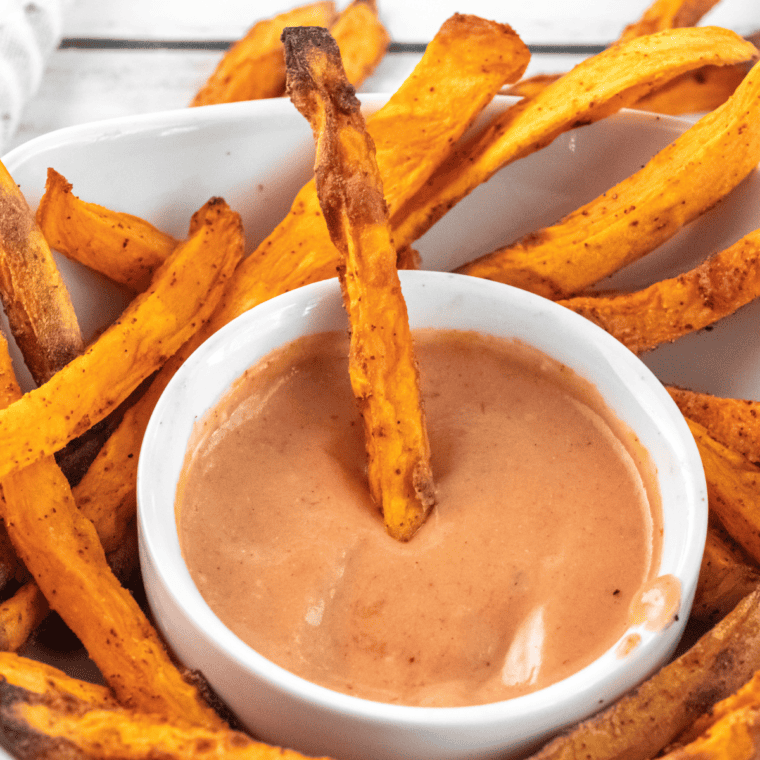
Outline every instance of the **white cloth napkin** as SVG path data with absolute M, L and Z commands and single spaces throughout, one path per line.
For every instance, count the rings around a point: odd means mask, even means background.
M 61 37 L 62 11 L 68 0 L 0 0 L 0 154 L 16 130 L 24 105 L 39 87 L 48 57 L 57 46 Z

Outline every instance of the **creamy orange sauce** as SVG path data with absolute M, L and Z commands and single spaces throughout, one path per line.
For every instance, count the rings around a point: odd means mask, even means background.
M 661 519 L 642 452 L 633 437 L 608 415 L 596 393 L 566 368 L 523 346 L 470 333 L 415 333 L 439 500 L 426 524 L 408 544 L 389 538 L 367 492 L 362 429 L 348 383 L 346 338 L 329 334 L 294 342 L 248 372 L 215 410 L 198 423 L 178 492 L 177 513 L 182 550 L 193 579 L 212 609 L 237 635 L 269 659 L 304 678 L 339 691 L 380 701 L 431 706 L 467 705 L 502 700 L 542 688 L 577 671 L 616 643 L 629 625 L 630 606 L 652 582 L 659 559 Z

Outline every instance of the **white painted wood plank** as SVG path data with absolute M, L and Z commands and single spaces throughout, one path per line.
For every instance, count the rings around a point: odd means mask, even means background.
M 396 42 L 423 42 L 431 38 L 442 22 L 453 13 L 464 11 L 511 24 L 526 42 L 534 44 L 603 43 L 613 40 L 627 24 L 637 19 L 650 4 L 649 0 L 531 0 L 469 0 L 464 6 L 460 0 L 379 0 L 381 17 Z M 255 21 L 300 4 L 298 0 L 217 0 L 212 4 L 199 0 L 73 0 L 64 17 L 65 36 L 152 39 L 236 39 Z M 704 20 L 747 34 L 760 28 L 760 2 L 756 0 L 722 0 Z M 348 0 L 336 0 L 337 7 L 343 8 Z
M 60 128 L 108 118 L 186 107 L 196 91 L 215 67 L 221 53 L 212 51 L 137 50 L 127 51 L 79 50 L 59 50 L 51 56 L 40 89 L 24 108 L 20 124 L 12 140 L 4 147 L 5 151 L 37 136 Z M 373 76 L 365 82 L 361 92 L 393 92 L 414 68 L 420 56 L 412 53 L 394 53 L 387 55 Z M 527 73 L 557 72 L 567 70 L 583 58 L 577 55 L 534 55 Z

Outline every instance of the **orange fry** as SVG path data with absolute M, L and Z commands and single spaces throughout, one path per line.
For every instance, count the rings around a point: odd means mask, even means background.
M 36 218 L 45 237 L 53 248 L 67 257 L 103 274 L 118 283 L 140 292 L 147 287 L 156 268 L 162 264 L 178 243 L 176 239 L 162 232 L 144 220 L 132 215 L 113 211 L 95 204 L 82 201 L 73 194 L 71 184 L 51 167 L 48 172 L 45 192 L 38 207 Z
M 349 370 L 352 387 L 364 421 L 370 491 L 376 503 L 380 506 L 389 535 L 406 542 L 414 535 L 435 502 L 428 438 L 413 342 L 396 266 L 396 251 L 391 239 L 381 181 L 374 154 L 374 145 L 366 130 L 353 87 L 346 81 L 337 45 L 326 30 L 293 28 L 284 31 L 289 93 L 298 110 L 308 119 L 314 132 L 317 149 L 315 170 L 318 195 L 331 238 L 343 259 L 339 273 L 344 300 L 351 327 Z

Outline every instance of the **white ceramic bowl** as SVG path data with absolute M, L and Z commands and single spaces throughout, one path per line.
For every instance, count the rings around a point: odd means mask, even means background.
M 175 376 L 160 399 L 145 436 L 139 463 L 138 492 L 141 561 L 149 601 L 164 634 L 185 665 L 202 671 L 214 689 L 255 735 L 275 744 L 291 746 L 308 754 L 350 759 L 492 758 L 520 752 L 603 707 L 642 680 L 672 654 L 687 620 L 695 588 L 706 533 L 707 500 L 700 458 L 685 422 L 661 384 L 636 357 L 605 332 L 570 311 L 537 296 L 499 284 L 460 275 L 424 271 L 400 273 L 412 326 L 464 329 L 524 340 L 594 383 L 615 414 L 632 429 L 654 460 L 663 505 L 664 537 L 659 574 L 672 574 L 680 580 L 682 594 L 678 619 L 662 631 L 634 625 L 628 632 L 641 635 L 641 642 L 628 656 L 620 656 L 615 645 L 595 662 L 565 680 L 528 695 L 494 704 L 452 708 L 424 708 L 383 704 L 341 694 L 310 683 L 269 662 L 227 630 L 201 597 L 182 559 L 175 520 L 175 491 L 194 422 L 212 407 L 246 369 L 271 350 L 306 333 L 347 328 L 337 279 L 301 288 L 258 306 L 226 326 L 196 351 Z

